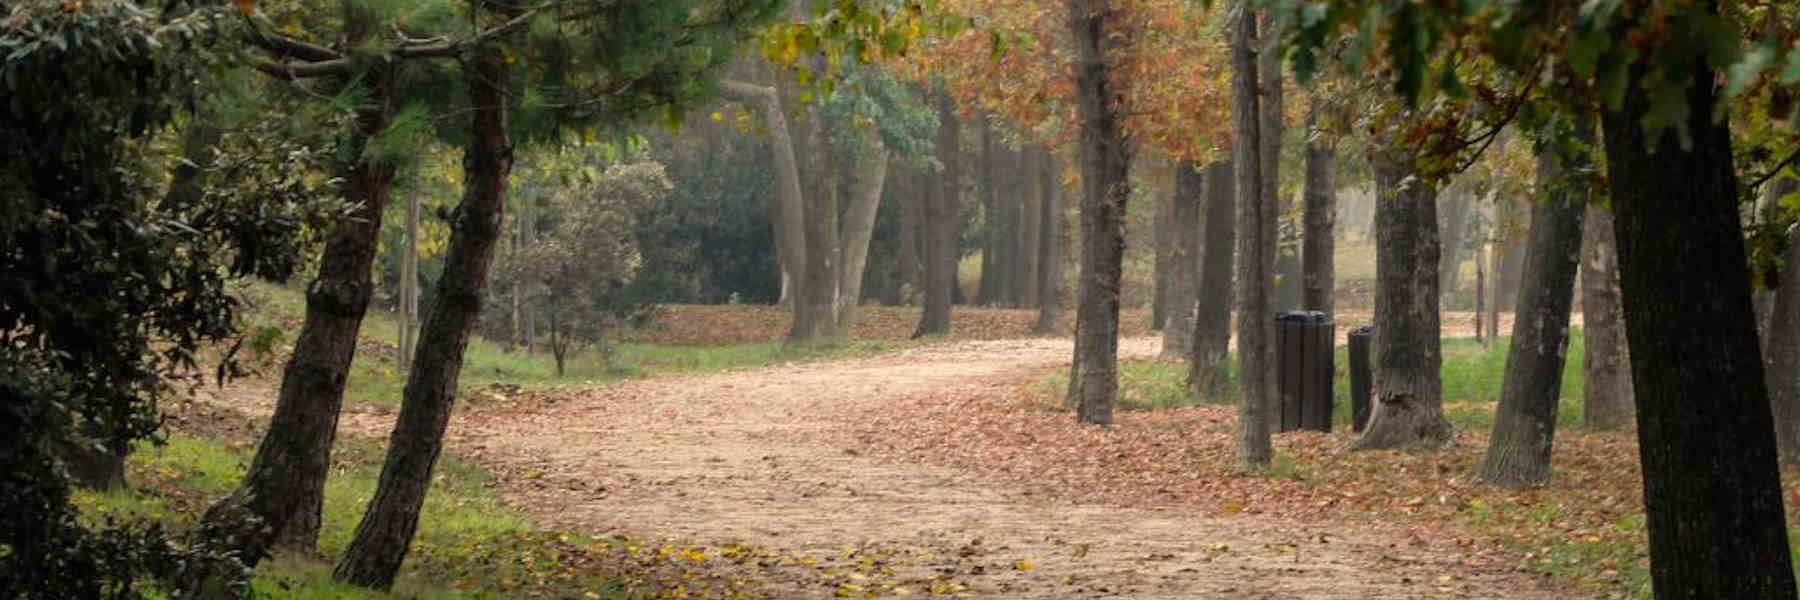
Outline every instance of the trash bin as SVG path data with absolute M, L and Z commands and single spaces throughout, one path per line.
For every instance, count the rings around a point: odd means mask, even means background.
M 1277 391 L 1281 403 L 1276 430 L 1281 432 L 1303 429 L 1329 432 L 1332 424 L 1335 326 L 1329 315 L 1316 311 L 1279 312 L 1276 317 Z
M 1371 372 L 1369 358 L 1373 329 L 1369 324 L 1353 329 L 1348 334 L 1348 350 L 1350 394 L 1353 430 L 1359 433 L 1363 431 L 1371 415 Z

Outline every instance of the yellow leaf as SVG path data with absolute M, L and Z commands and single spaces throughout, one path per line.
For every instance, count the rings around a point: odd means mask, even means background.
M 711 120 L 715 122 L 724 122 L 724 116 L 721 112 L 715 111 L 710 114 Z
M 1027 560 L 1020 560 L 1015 563 L 1014 568 L 1019 571 L 1024 572 L 1029 572 L 1035 568 L 1034 562 Z

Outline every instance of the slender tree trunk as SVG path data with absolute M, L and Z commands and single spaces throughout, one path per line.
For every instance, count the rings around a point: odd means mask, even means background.
M 1795 590 L 1768 394 L 1754 330 L 1746 255 L 1740 224 L 1729 125 L 1717 106 L 1716 74 L 1697 56 L 1686 63 L 1690 70 L 1663 64 L 1662 77 L 1688 75 L 1687 145 L 1670 129 L 1651 140 L 1641 126 L 1652 105 L 1648 94 L 1627 93 L 1619 107 L 1602 111 L 1611 196 L 1614 206 L 1624 314 L 1631 358 L 1654 593 L 1663 598 L 1794 598 Z M 1648 66 L 1633 65 L 1628 89 L 1637 89 Z
M 998 198 L 1003 220 L 1002 234 L 999 241 L 1000 299 L 1004 307 L 1015 308 L 1021 306 L 1020 301 L 1021 288 L 1019 271 L 1021 263 L 1018 240 L 1022 228 L 1023 190 L 1023 152 L 1003 147 L 1004 167 L 1002 178 L 1004 192 Z
M 859 316 L 865 267 L 870 243 L 889 167 L 890 158 L 887 148 L 878 140 L 873 140 L 870 156 L 861 158 L 849 209 L 844 222 L 842 270 L 840 281 L 840 301 L 838 327 L 841 335 L 848 335 Z
M 1785 465 L 1800 464 L 1800 229 L 1789 228 L 1790 245 L 1779 275 L 1778 287 L 1774 292 L 1769 315 L 1764 347 L 1765 370 L 1776 434 L 1780 462 Z M 1793 178 L 1782 177 L 1768 183 L 1770 199 L 1778 199 L 1793 193 L 1800 182 Z
M 526 354 L 532 354 L 536 345 L 537 338 L 536 317 L 532 304 L 520 298 L 519 314 L 523 346 Z M 518 203 L 518 213 L 519 242 L 522 247 L 529 247 L 535 244 L 535 230 L 534 215 L 529 200 Z
M 1275 254 L 1273 200 L 1268 194 L 1263 167 L 1267 164 L 1262 146 L 1267 128 L 1259 126 L 1260 104 L 1257 68 L 1257 19 L 1247 2 L 1240 2 L 1230 41 L 1233 67 L 1233 110 L 1237 203 L 1236 278 L 1238 407 L 1236 459 L 1239 470 L 1258 471 L 1269 469 L 1272 459 L 1270 410 L 1272 390 L 1272 300 Z
M 1502 390 L 1486 458 L 1479 475 L 1482 481 L 1504 487 L 1521 488 L 1541 485 L 1549 480 L 1552 449 L 1559 405 L 1575 279 L 1581 247 L 1582 219 L 1588 197 L 1585 181 L 1564 174 L 1582 172 L 1592 167 L 1586 156 L 1559 155 L 1555 150 L 1544 150 L 1538 160 L 1538 185 L 1541 197 L 1533 206 L 1519 308 L 1516 313 Z M 1576 132 L 1591 143 L 1591 123 Z
M 1043 153 L 1044 167 L 1040 175 L 1042 179 L 1042 202 L 1039 251 L 1039 317 L 1033 331 L 1040 334 L 1052 333 L 1060 328 L 1063 314 L 1064 288 L 1063 276 L 1064 264 L 1064 248 L 1068 247 L 1068 232 L 1065 224 L 1059 163 L 1055 155 L 1044 149 Z
M 1590 428 L 1615 431 L 1631 431 L 1635 429 L 1634 395 L 1630 375 L 1630 360 L 1623 327 L 1612 213 L 1608 207 L 1591 204 L 1584 219 L 1583 264 L 1581 272 L 1584 347 L 1584 424 Z
M 775 176 L 777 189 L 768 208 L 775 231 L 778 260 L 780 264 L 784 302 L 788 299 L 791 287 L 804 280 L 806 261 L 803 253 L 807 247 L 803 192 L 794 145 L 794 137 L 790 133 L 779 96 L 774 88 L 724 79 L 720 84 L 721 91 L 727 98 L 761 109 L 769 134 L 769 143 L 774 156 Z M 805 310 L 805 302 L 794 302 L 795 318 L 788 337 L 794 338 L 796 330 L 805 328 L 801 312 Z
M 913 338 L 948 333 L 953 291 L 956 286 L 958 222 L 960 214 L 960 190 L 961 168 L 959 157 L 960 126 L 954 110 L 954 101 L 947 92 L 940 92 L 938 102 L 940 124 L 936 142 L 937 155 L 944 168 L 941 181 L 933 189 L 925 215 L 925 273 L 924 308 Z
M 1258 41 L 1262 46 L 1257 56 L 1259 75 L 1258 85 L 1261 95 L 1258 106 L 1260 132 L 1259 136 L 1261 196 L 1271 212 L 1265 228 L 1271 232 L 1275 284 L 1272 311 L 1296 310 L 1302 302 L 1302 270 L 1299 245 L 1287 243 L 1279 233 L 1282 221 L 1292 212 L 1292 195 L 1281 194 L 1280 161 L 1285 127 L 1280 29 L 1283 25 L 1274 11 L 1264 11 L 1263 29 Z M 1270 410 L 1279 410 L 1275 403 L 1269 403 Z M 1273 381 L 1273 365 L 1269 370 Z M 1269 355 L 1273 357 L 1273 345 Z
M 1308 122 L 1309 135 L 1306 145 L 1304 195 L 1305 199 L 1303 263 L 1302 268 L 1304 286 L 1301 305 L 1303 309 L 1333 314 L 1335 275 L 1334 271 L 1336 210 L 1335 153 L 1334 140 L 1329 139 L 1323 132 L 1316 131 L 1316 119 L 1319 101 L 1315 97 L 1309 110 Z
M 1175 204 L 1180 201 L 1164 185 L 1153 183 L 1148 186 L 1149 195 L 1153 205 L 1153 238 L 1154 248 L 1152 313 L 1151 330 L 1166 330 L 1170 311 L 1174 246 L 1176 237 Z M 1157 175 L 1140 175 L 1141 179 L 1149 181 L 1160 181 L 1161 177 Z M 1140 161 L 1144 166 L 1139 172 L 1158 170 L 1150 167 L 1150 160 Z
M 1070 24 L 1076 46 L 1076 94 L 1083 144 L 1088 148 L 1084 156 L 1082 214 L 1084 226 L 1082 292 L 1078 308 L 1078 335 L 1081 339 L 1080 395 L 1076 421 L 1088 424 L 1111 425 L 1118 382 L 1117 373 L 1118 321 L 1124 246 L 1124 215 L 1131 192 L 1129 177 L 1131 150 L 1121 124 L 1122 94 L 1110 79 L 1110 67 L 1119 50 L 1118 16 L 1107 0 L 1069 0 Z
M 417 238 L 419 233 L 420 198 L 418 193 L 408 194 L 406 209 L 406 238 L 402 261 L 400 313 L 401 319 L 401 341 L 400 354 L 395 363 L 402 368 L 409 368 L 411 359 L 415 352 L 417 340 L 419 283 L 418 278 L 418 249 Z
M 918 303 L 922 284 L 921 258 L 923 253 L 921 244 L 925 207 L 928 202 L 930 183 L 911 167 L 905 169 L 901 181 L 906 183 L 896 196 L 902 201 L 899 246 L 897 258 L 900 283 L 896 300 L 897 304 L 910 305 Z
M 478 316 L 501 225 L 513 157 L 508 130 L 508 65 L 497 46 L 477 48 L 464 66 L 469 72 L 472 113 L 471 136 L 464 160 L 467 170 L 464 197 L 453 218 L 450 246 L 437 286 L 433 308 L 421 332 L 421 345 L 405 387 L 404 397 L 375 494 L 342 559 L 334 571 L 334 579 L 379 590 L 390 588 L 411 544 L 455 400 L 457 385 L 472 327 Z
M 1184 160 L 1176 165 L 1171 226 L 1172 230 L 1168 320 L 1163 331 L 1162 359 L 1191 362 L 1194 337 L 1194 317 L 1197 300 L 1200 213 L 1203 205 L 1204 178 L 1197 164 Z
M 1476 340 L 1481 343 L 1483 348 L 1487 348 L 1489 343 L 1489 336 L 1485 335 L 1484 322 L 1484 316 L 1486 312 L 1485 300 L 1486 294 L 1485 244 L 1477 246 L 1475 256 L 1476 270 L 1476 286 L 1474 326 Z
M 1487 309 L 1487 330 L 1486 343 L 1490 344 L 1497 341 L 1501 306 L 1500 296 L 1502 285 L 1500 274 L 1504 259 L 1504 254 L 1506 246 L 1499 236 L 1506 230 L 1502 227 L 1497 225 L 1495 231 L 1497 235 L 1495 240 L 1490 246 L 1488 256 L 1488 267 L 1485 272 L 1488 280 Z
M 1229 389 L 1229 348 L 1231 307 L 1234 300 L 1234 257 L 1236 243 L 1236 189 L 1234 179 L 1236 170 L 1232 161 L 1213 162 L 1208 168 L 1203 261 L 1193 333 L 1192 357 L 1187 385 L 1190 394 L 1203 400 L 1219 397 Z
M 981 272 L 978 282 L 976 305 L 989 306 L 995 303 L 997 294 L 999 222 L 996 205 L 997 201 L 996 146 L 992 130 L 992 119 L 989 115 L 983 114 L 978 117 L 980 145 L 979 163 L 976 168 L 980 182 L 980 200 L 983 217 L 983 227 Z
M 1354 444 L 1353 449 L 1438 448 L 1448 441 L 1452 430 L 1442 411 L 1441 356 L 1439 297 L 1436 278 L 1439 261 L 1435 194 L 1408 167 L 1380 157 L 1371 160 L 1379 192 L 1377 200 L 1377 277 L 1372 342 L 1374 390 L 1374 407 L 1363 436 Z
M 1440 288 L 1445 297 L 1453 299 L 1458 292 L 1461 266 L 1464 259 L 1469 208 L 1474 203 L 1469 194 L 1457 189 L 1455 193 L 1444 193 L 1439 196 L 1443 213 L 1442 242 L 1443 246 L 1439 274 Z
M 283 545 L 310 548 L 315 546 L 329 461 L 349 368 L 355 354 L 357 335 L 374 290 L 370 275 L 377 248 L 381 219 L 394 174 L 394 165 L 367 161 L 348 165 L 344 187 L 345 198 L 357 207 L 349 217 L 338 221 L 329 234 L 315 279 L 307 289 L 306 316 L 285 369 L 276 405 L 267 430 L 238 489 L 206 510 L 198 535 L 212 546 L 234 552 L 247 567 L 254 568 L 278 540 Z M 350 146 L 359 149 L 388 126 L 393 113 L 392 71 L 379 69 L 366 72 L 363 84 L 368 91 L 366 104 L 359 107 Z
M 1020 222 L 1016 243 L 1018 262 L 1015 268 L 1015 276 L 1018 281 L 1018 307 L 1027 309 L 1038 308 L 1041 279 L 1039 245 L 1041 240 L 1044 178 L 1041 172 L 1044 168 L 1043 150 L 1037 146 L 1027 145 L 1021 149 L 1023 160 L 1021 175 L 1020 203 L 1021 207 Z

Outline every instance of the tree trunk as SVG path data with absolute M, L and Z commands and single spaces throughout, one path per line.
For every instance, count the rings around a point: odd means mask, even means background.
M 1685 66 L 1663 64 L 1661 77 L 1686 77 L 1688 108 L 1684 124 L 1690 134 L 1686 147 L 1671 128 L 1651 140 L 1641 125 L 1652 104 L 1647 93 L 1627 93 L 1619 107 L 1602 111 L 1611 197 L 1614 203 L 1623 309 L 1631 358 L 1654 593 L 1663 598 L 1794 598 L 1795 591 L 1768 393 L 1755 337 L 1746 256 L 1739 216 L 1728 118 L 1716 110 L 1715 73 L 1695 56 Z M 1633 65 L 1628 89 L 1637 89 L 1648 66 Z
M 519 313 L 523 347 L 526 354 L 532 354 L 536 345 L 536 315 L 530 302 L 520 302 Z M 518 203 L 518 213 L 519 242 L 522 247 L 529 247 L 535 244 L 535 232 L 534 213 L 531 208 L 529 200 Z
M 1309 133 L 1305 153 L 1305 172 L 1304 195 L 1305 199 L 1303 265 L 1303 309 L 1333 314 L 1335 275 L 1334 269 L 1336 212 L 1337 208 L 1335 173 L 1335 141 L 1316 130 L 1315 121 L 1319 101 L 1315 98 L 1309 112 Z
M 1377 285 L 1373 320 L 1372 363 L 1375 396 L 1369 423 L 1353 449 L 1438 448 L 1448 441 L 1452 430 L 1442 411 L 1441 356 L 1439 297 L 1436 280 L 1439 263 L 1435 194 L 1408 167 L 1380 157 L 1371 160 L 1379 192 L 1377 200 Z
M 1292 212 L 1292 196 L 1281 194 L 1279 177 L 1284 130 L 1284 105 L 1280 22 L 1275 11 L 1266 11 L 1263 17 L 1263 30 L 1258 41 L 1262 46 L 1257 56 L 1259 74 L 1258 85 L 1261 95 L 1258 106 L 1260 131 L 1258 140 L 1261 157 L 1260 177 L 1262 202 L 1268 205 L 1270 223 L 1264 226 L 1271 232 L 1275 289 L 1272 311 L 1297 310 L 1302 300 L 1302 271 L 1298 245 L 1288 243 L 1280 233 L 1282 221 Z M 1270 410 L 1279 410 L 1273 403 L 1269 403 Z M 1273 348 L 1271 344 L 1269 356 L 1273 357 Z M 1271 382 L 1274 366 L 1270 366 Z
M 768 209 L 775 230 L 778 261 L 781 266 L 782 294 L 783 301 L 789 300 L 790 288 L 803 280 L 806 262 L 803 253 L 807 246 L 803 196 L 793 137 L 789 132 L 779 96 L 774 88 L 730 80 L 722 80 L 719 87 L 723 95 L 735 101 L 757 107 L 763 112 L 765 124 L 769 131 L 769 142 L 773 155 L 777 188 Z M 794 327 L 801 327 L 802 302 L 795 302 Z
M 374 290 L 370 275 L 378 244 L 381 219 L 394 174 L 394 165 L 367 161 L 348 165 L 344 187 L 345 199 L 356 207 L 349 217 L 338 221 L 329 233 L 316 276 L 306 292 L 306 315 L 284 371 L 276 406 L 267 430 L 238 489 L 208 508 L 197 535 L 211 545 L 235 553 L 247 568 L 254 568 L 275 544 L 311 549 L 316 545 L 325 484 L 343 395 L 361 324 Z M 393 113 L 392 71 L 377 69 L 365 73 L 366 104 L 359 107 L 350 146 L 358 150 L 388 126 Z
M 1439 270 L 1440 290 L 1448 298 L 1453 299 L 1458 291 L 1461 266 L 1464 259 L 1469 208 L 1474 203 L 1469 194 L 1463 192 L 1459 189 L 1456 193 L 1446 193 L 1439 196 L 1443 211 L 1442 244 L 1442 253 Z
M 1478 477 L 1485 482 L 1511 488 L 1538 486 L 1548 481 L 1561 388 L 1575 278 L 1581 249 L 1582 219 L 1588 199 L 1587 187 L 1581 173 L 1592 167 L 1585 153 L 1571 157 L 1547 148 L 1538 159 L 1538 188 L 1542 197 L 1533 205 L 1519 307 L 1516 313 L 1502 390 L 1486 458 Z M 1576 134 L 1591 143 L 1592 124 L 1579 125 Z
M 938 184 L 932 187 L 925 216 L 925 271 L 924 310 L 912 338 L 948 333 L 953 290 L 956 286 L 958 223 L 960 212 L 960 189 L 961 167 L 959 157 L 960 126 L 955 114 L 954 101 L 947 92 L 940 92 L 938 102 L 940 125 L 937 133 L 936 152 L 945 169 Z
M 1003 172 L 1004 192 L 997 198 L 1003 219 L 1002 235 L 999 241 L 999 293 L 1001 304 L 1014 309 L 1020 306 L 1021 278 L 1019 274 L 1021 262 L 1018 240 L 1022 226 L 1024 158 L 1022 149 L 1018 151 L 1003 147 L 1003 155 L 1005 159 Z
M 978 117 L 979 125 L 980 151 L 977 177 L 980 181 L 980 200 L 983 218 L 983 228 L 981 270 L 976 298 L 976 305 L 989 306 L 995 304 L 998 292 L 998 253 L 999 223 L 997 203 L 996 145 L 993 138 L 991 116 L 983 114 Z
M 1169 360 L 1191 361 L 1194 336 L 1194 312 L 1197 300 L 1200 213 L 1203 204 L 1204 178 L 1197 164 L 1184 160 L 1175 166 L 1175 189 L 1172 196 L 1171 242 L 1168 297 L 1169 309 L 1163 333 L 1162 358 Z
M 1045 160 L 1043 150 L 1037 146 L 1027 145 L 1021 149 L 1023 160 L 1021 172 L 1020 221 L 1016 243 L 1016 254 L 1019 258 L 1014 274 L 1018 282 L 1018 307 L 1027 309 L 1038 308 L 1041 278 L 1039 247 L 1041 238 L 1044 178 L 1042 174 Z
M 1486 270 L 1484 261 L 1485 245 L 1478 245 L 1475 253 L 1476 273 L 1476 287 L 1474 324 L 1475 337 L 1484 349 L 1488 347 L 1489 337 L 1485 335 L 1484 316 L 1486 312 L 1485 301 L 1486 291 L 1485 274 Z
M 1515 215 L 1514 225 L 1507 228 L 1508 233 L 1503 239 L 1503 250 L 1499 256 L 1499 262 L 1494 272 L 1498 285 L 1495 296 L 1497 312 L 1516 312 L 1525 255 L 1524 238 L 1516 225 L 1520 219 Z M 1508 204 L 1510 212 L 1520 212 L 1520 207 L 1515 202 Z
M 1500 273 L 1502 269 L 1506 245 L 1500 236 L 1507 230 L 1503 227 L 1497 224 L 1495 228 L 1496 237 L 1488 250 L 1488 267 L 1485 272 L 1488 280 L 1487 309 L 1487 329 L 1486 344 L 1497 342 L 1499 317 L 1501 310 L 1500 294 L 1502 286 Z
M 1175 205 L 1179 200 L 1161 183 L 1152 183 L 1147 186 L 1154 211 L 1152 232 L 1154 245 L 1153 286 L 1151 329 L 1165 331 L 1171 310 L 1170 301 L 1176 230 Z M 1140 175 L 1143 180 L 1160 182 L 1160 172 L 1155 175 Z M 1147 166 L 1150 161 L 1139 161 Z M 1153 169 L 1145 168 L 1140 171 L 1149 171 Z
M 1076 94 L 1084 153 L 1082 215 L 1084 229 L 1082 291 L 1078 307 L 1078 335 L 1081 339 L 1080 399 L 1077 408 L 1077 422 L 1110 426 L 1117 392 L 1118 321 L 1124 246 L 1124 216 L 1132 188 L 1128 177 L 1132 151 L 1121 125 L 1122 95 L 1110 79 L 1109 64 L 1116 59 L 1121 39 L 1111 34 L 1118 16 L 1106 0 L 1069 0 L 1070 24 L 1077 49 Z
M 1774 295 L 1766 339 L 1765 370 L 1776 434 L 1780 462 L 1785 465 L 1800 464 L 1800 229 L 1789 229 L 1789 247 Z M 1792 193 L 1800 182 L 1792 178 L 1783 177 L 1769 183 L 1772 197 L 1778 199 Z
M 400 334 L 401 342 L 396 365 L 403 369 L 409 367 L 416 347 L 418 316 L 418 248 L 420 197 L 416 192 L 407 197 L 405 224 L 406 240 L 403 250 L 400 289 Z
M 496 244 L 501 233 L 502 215 L 513 157 L 508 129 L 508 64 L 496 45 L 476 49 L 463 68 L 470 70 L 471 136 L 464 160 L 466 167 L 464 198 L 453 216 L 451 238 L 443 272 L 437 283 L 432 311 L 422 329 L 419 352 L 412 367 L 375 495 L 333 575 L 336 580 L 380 590 L 390 589 L 417 530 L 419 515 L 455 401 L 459 377 L 472 326 L 478 317 Z
M 1069 234 L 1065 225 L 1059 160 L 1045 148 L 1042 155 L 1044 163 L 1040 175 L 1042 179 L 1042 202 L 1039 250 L 1039 317 L 1033 331 L 1040 334 L 1053 333 L 1060 328 L 1063 314 L 1064 286 L 1063 278 L 1064 256 Z
M 929 200 L 931 183 L 911 167 L 905 169 L 902 181 L 904 185 L 897 195 L 902 204 L 900 208 L 901 216 L 899 246 L 897 257 L 899 285 L 895 303 L 905 305 L 918 304 L 922 283 L 921 259 L 923 254 L 921 245 L 925 207 Z
M 789 343 L 812 344 L 831 344 L 839 339 L 836 308 L 840 282 L 841 252 L 839 245 L 839 172 L 835 164 L 829 126 L 822 109 L 815 106 L 808 109 L 810 121 L 805 128 L 809 138 L 806 156 L 808 161 L 807 178 L 812 187 L 806 195 L 805 210 L 806 248 L 806 267 L 804 271 L 802 301 L 806 306 L 805 317 L 810 321 L 802 327 L 796 321 L 796 329 L 790 334 Z
M 1234 257 L 1236 243 L 1236 204 L 1235 168 L 1233 161 L 1220 161 L 1208 166 L 1203 263 L 1200 268 L 1200 281 L 1193 332 L 1192 357 L 1187 385 L 1190 395 L 1202 400 L 1217 398 L 1228 390 L 1230 380 L 1229 367 L 1229 347 L 1231 306 L 1234 300 Z
M 1600 430 L 1631 431 L 1635 429 L 1634 395 L 1630 375 L 1630 361 L 1623 328 L 1612 212 L 1608 207 L 1593 205 L 1587 209 L 1584 223 L 1583 266 L 1581 271 L 1583 326 L 1585 344 L 1584 367 L 1584 426 Z
M 1269 196 L 1263 168 L 1268 163 L 1262 144 L 1267 128 L 1259 126 L 1259 108 L 1256 41 L 1258 37 L 1256 19 L 1247 2 L 1240 2 L 1230 41 L 1233 67 L 1233 119 L 1237 201 L 1236 285 L 1238 384 L 1236 454 L 1238 468 L 1247 471 L 1268 470 L 1272 460 L 1270 411 L 1273 373 L 1272 356 L 1272 300 L 1275 254 L 1273 198 Z
M 844 221 L 842 270 L 839 285 L 838 330 L 841 335 L 848 335 L 859 316 L 864 275 L 869 247 L 889 167 L 889 152 L 879 140 L 872 140 L 871 156 L 861 157 L 849 209 Z

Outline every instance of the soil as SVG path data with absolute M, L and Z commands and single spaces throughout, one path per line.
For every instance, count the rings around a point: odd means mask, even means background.
M 895 446 L 956 444 L 958 440 L 882 440 L 908 434 L 891 424 L 907 419 L 956 419 L 955 402 L 1008 397 L 1050 369 L 1066 366 L 1071 350 L 1067 340 L 950 341 L 862 359 L 782 365 L 706 375 L 650 378 L 598 387 L 526 392 L 503 386 L 485 391 L 454 419 L 447 449 L 491 468 L 506 499 L 547 528 L 616 538 L 631 546 L 688 548 L 718 559 L 695 559 L 694 563 L 756 596 L 778 598 L 948 594 L 1008 598 L 1179 598 L 1560 597 L 1568 592 L 1496 554 L 1469 547 L 1451 524 L 1423 532 L 1370 520 L 1311 520 L 1282 514 L 1220 509 L 1202 502 L 1120 500 L 1096 482 L 1048 495 L 1015 477 L 909 458 Z M 348 405 L 340 424 L 348 434 L 387 436 L 392 409 Z M 1121 358 L 1156 356 L 1156 340 L 1132 337 L 1121 342 Z

